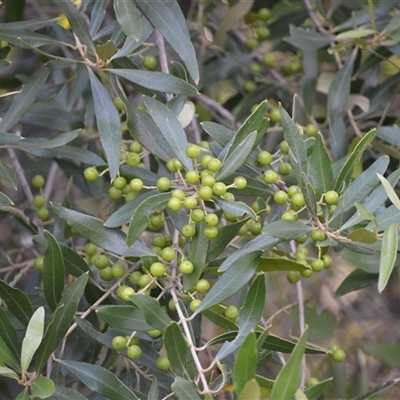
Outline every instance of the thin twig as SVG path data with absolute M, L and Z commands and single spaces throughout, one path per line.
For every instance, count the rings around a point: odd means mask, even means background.
M 229 121 L 229 123 L 233 125 L 235 120 L 234 116 L 226 109 L 220 104 L 216 101 L 204 95 L 202 95 L 197 97 L 197 100 L 202 103 L 206 105 L 211 107 L 212 109 L 216 111 L 223 117 L 227 120 Z
M 167 56 L 165 48 L 164 39 L 160 32 L 157 30 L 155 30 L 155 43 L 159 53 L 161 71 L 167 74 L 169 74 L 169 68 Z M 167 101 L 171 100 L 173 96 L 169 93 L 166 93 L 166 97 Z
M 50 167 L 49 172 L 46 179 L 46 184 L 44 188 L 43 194 L 45 199 L 48 200 L 50 197 L 53 190 L 58 167 L 57 163 L 53 161 Z

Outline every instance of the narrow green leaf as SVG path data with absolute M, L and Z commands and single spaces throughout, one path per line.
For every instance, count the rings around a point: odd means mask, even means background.
M 21 392 L 20 392 L 18 396 L 17 396 L 15 400 L 30 400 L 30 397 L 28 393 L 28 388 L 26 388 Z
M 239 327 L 239 331 L 233 342 L 225 342 L 215 357 L 221 360 L 238 349 L 245 341 L 251 331 L 256 328 L 259 323 L 261 317 L 265 306 L 266 290 L 265 279 L 264 275 L 259 275 L 253 282 L 247 294 L 245 302 L 242 308 L 240 309 L 237 324 Z M 240 392 L 240 390 L 235 389 L 236 392 Z M 242 383 L 246 383 L 247 381 Z
M 27 29 L 31 31 L 35 31 L 45 27 L 51 25 L 59 19 L 57 18 L 51 18 L 49 19 L 39 19 L 41 20 L 36 19 L 32 19 L 24 21 L 10 22 L 4 23 L 0 23 L 0 29 L 8 30 L 12 30 L 15 28 L 22 28 Z
M 83 274 L 68 288 L 60 300 L 57 308 L 53 314 L 45 332 L 43 339 L 38 349 L 36 364 L 36 371 L 40 371 L 46 363 L 51 354 L 58 346 L 69 328 L 74 317 L 88 281 L 88 274 Z
M 159 392 L 160 385 L 155 375 L 152 378 L 152 383 L 150 389 L 148 393 L 148 399 L 157 399 L 160 397 Z
M 200 124 L 206 133 L 222 146 L 226 146 L 233 138 L 235 134 L 235 131 L 225 127 L 225 126 L 209 121 L 205 121 Z
M 147 323 L 141 310 L 133 306 L 129 305 L 111 305 L 107 306 L 102 306 L 96 310 L 97 315 L 105 322 L 117 330 L 123 332 L 128 335 L 129 334 L 136 330 L 139 331 L 148 331 L 152 329 L 152 326 Z
M 43 337 L 45 312 L 43 307 L 39 307 L 34 313 L 31 318 L 28 324 L 25 336 L 22 342 L 21 355 L 21 372 L 23 376 L 26 373 L 29 367 L 34 354 L 38 348 L 41 342 Z
M 99 219 L 76 211 L 70 210 L 59 205 L 53 205 L 53 209 L 57 215 L 68 223 L 72 227 L 78 231 L 89 240 L 98 246 L 119 255 L 135 257 L 141 257 L 145 255 L 154 255 L 154 253 L 139 242 L 134 243 L 132 246 L 128 247 L 125 244 L 125 235 L 120 229 L 108 229 L 103 226 L 104 222 Z
M 334 378 L 329 378 L 325 380 L 320 382 L 315 385 L 305 389 L 303 393 L 307 396 L 307 400 L 316 400 L 320 399 L 320 398 L 325 391 L 328 385 L 329 386 L 330 385 L 333 379 Z
M 243 225 L 247 222 L 247 219 L 241 221 L 232 223 L 219 228 L 219 232 L 216 238 L 210 240 L 208 248 L 206 252 L 206 260 L 209 261 L 215 260 L 217 256 L 218 256 L 228 248 L 230 242 L 236 237 L 238 232 Z
M 364 202 L 363 205 L 370 213 L 373 213 L 386 201 L 387 197 L 386 191 L 384 189 L 383 185 L 379 185 L 378 187 L 374 189 Z M 362 219 L 358 212 L 357 212 L 347 221 L 345 223 L 342 227 L 342 229 L 346 229 L 349 227 L 353 226 L 362 221 Z M 400 168 L 388 176 L 387 180 L 392 187 L 396 185 L 400 177 Z M 357 202 L 356 205 L 357 208 Z
M 242 146 L 248 136 L 253 132 L 257 132 L 263 128 L 265 122 L 265 118 L 266 106 L 267 102 L 263 101 L 256 109 L 244 122 L 238 130 L 234 136 L 226 154 L 224 158 L 223 163 L 230 158 L 232 154 L 236 152 L 238 148 Z
M 91 69 L 88 69 L 91 88 L 94 101 L 94 108 L 97 124 L 100 134 L 101 141 L 107 157 L 107 162 L 110 169 L 110 175 L 112 180 L 117 176 L 119 169 L 119 162 L 122 140 L 122 132 L 119 114 L 110 97 L 107 90 L 92 71 Z
M 130 220 L 134 211 L 141 205 L 145 204 L 146 199 L 150 198 L 156 195 L 162 194 L 162 192 L 156 190 L 152 190 L 141 194 L 136 198 L 132 201 L 125 204 L 119 208 L 112 214 L 109 217 L 104 224 L 105 227 L 110 228 L 116 228 L 128 223 Z
M 111 400 L 131 399 L 135 400 L 139 399 L 135 393 L 111 372 L 107 369 L 99 366 L 86 363 L 66 360 L 61 360 L 59 359 L 56 361 L 65 367 L 90 389 Z M 141 398 L 145 399 L 144 394 Z
M 223 161 L 222 168 L 216 173 L 215 178 L 218 180 L 222 180 L 233 174 L 235 172 L 243 165 L 252 151 L 254 147 L 257 137 L 257 132 L 252 132 L 241 142 L 237 145 L 233 151 L 229 151 Z M 229 150 L 233 147 L 233 143 L 232 145 Z
M 308 225 L 304 224 L 299 221 L 289 221 L 279 220 L 281 221 L 276 221 L 266 225 L 262 230 L 262 233 L 269 236 L 286 240 L 290 240 L 295 239 L 305 234 L 310 232 L 313 228 Z
M 126 239 L 127 246 L 130 246 L 139 239 L 145 229 L 147 228 L 149 220 L 150 215 L 156 212 L 163 211 L 172 195 L 168 192 L 169 193 L 159 193 L 147 198 L 137 206 L 138 207 L 134 210 L 130 220 L 130 223 Z
M 352 400 L 365 400 L 370 398 L 374 395 L 386 389 L 387 388 L 400 382 L 400 377 L 395 379 L 387 381 L 379 385 L 375 386 L 375 387 L 364 394 L 351 399 Z
M 125 69 L 108 69 L 109 72 L 113 74 L 121 77 L 133 83 L 144 87 L 148 89 L 170 93 L 190 96 L 194 96 L 198 94 L 197 89 L 182 79 L 176 77 L 165 73 L 154 71 L 149 71 Z
M 289 26 L 290 36 L 283 39 L 287 42 L 293 46 L 304 51 L 314 51 L 318 49 L 326 46 L 330 44 L 332 40 L 329 36 L 319 33 L 313 30 L 306 30 L 302 28 L 298 28 L 291 24 Z
M 356 208 L 358 213 L 363 220 L 373 221 L 375 218 L 374 216 L 363 204 L 359 203 L 355 203 Z
M 17 332 L 14 326 L 11 322 L 7 314 L 4 309 L 0 306 L 0 336 L 4 341 L 7 346 L 10 350 L 15 358 L 19 361 L 20 355 L 21 344 L 18 337 Z
M 182 162 L 186 169 L 190 170 L 193 169 L 193 162 L 186 154 L 186 149 L 188 145 L 186 134 L 176 116 L 164 105 L 158 101 L 149 97 L 145 97 L 144 102 L 152 118 L 160 130 L 160 131 L 174 152 L 175 156 Z
M 55 237 L 49 231 L 44 231 L 44 235 L 46 239 L 47 245 L 44 255 L 43 268 L 43 289 L 46 300 L 51 310 L 54 311 L 61 298 L 61 294 L 64 288 L 65 268 L 61 249 Z
M 6 164 L 0 160 L 0 176 L 5 182 L 7 184 L 11 187 L 16 190 L 18 186 L 19 182 L 17 177 L 14 171 Z
M 19 381 L 20 378 L 19 377 L 13 370 L 7 367 L 1 366 L 0 367 L 0 376 L 4 376 Z
M 388 282 L 394 266 L 397 257 L 398 243 L 398 224 L 393 224 L 384 231 L 382 242 L 381 254 L 379 271 L 378 290 L 381 294 Z
M 372 29 L 353 29 L 339 34 L 336 36 L 336 40 L 352 39 L 357 38 L 361 38 L 367 36 L 374 35 L 378 32 Z
M 257 216 L 253 209 L 245 204 L 240 202 L 227 200 L 221 197 L 214 196 L 213 199 L 215 203 L 216 204 L 223 210 L 232 214 L 236 216 L 243 216 L 244 214 L 248 214 L 253 220 L 257 220 Z
M 72 131 L 63 133 L 55 138 L 47 140 L 43 139 L 32 139 L 28 138 L 14 145 L 9 146 L 22 150 L 39 148 L 37 149 L 52 148 L 59 147 L 71 142 L 79 136 L 79 130 L 74 130 Z
M 400 211 L 396 206 L 392 205 L 391 205 L 383 211 L 376 216 L 376 222 L 378 225 L 378 229 L 379 231 L 383 231 L 391 225 L 395 223 L 400 224 Z M 375 229 L 375 222 L 371 222 L 365 227 L 368 229 Z
M 2 39 L 17 47 L 27 48 L 29 49 L 36 48 L 47 45 L 59 45 L 61 44 L 72 47 L 70 43 L 62 42 L 61 41 L 46 35 L 40 34 L 32 31 L 28 29 L 23 29 L 16 28 L 8 30 L 0 30 L 0 34 Z
M 310 158 L 310 180 L 316 192 L 318 198 L 320 198 L 322 194 L 332 189 L 334 184 L 330 158 L 323 141 L 321 134 L 318 133 L 315 138 L 315 142 L 312 148 L 312 154 Z
M 65 387 L 56 386 L 55 392 L 54 392 L 52 397 L 56 400 L 72 400 L 70 399 L 79 400 L 88 400 L 88 399 L 77 391 L 73 389 Z
M 257 357 L 256 336 L 254 332 L 250 332 L 239 349 L 239 350 L 235 358 L 233 369 L 232 378 L 236 394 L 241 396 L 243 390 L 246 386 L 247 383 L 255 378 L 257 363 Z
M 49 397 L 52 396 L 55 391 L 55 385 L 53 381 L 49 378 L 41 376 L 39 376 L 39 377 L 32 381 L 31 386 L 30 384 L 31 391 L 31 395 L 35 398 L 39 398 L 44 399 Z
M 193 80 L 197 83 L 199 79 L 199 73 L 195 50 L 193 44 L 190 39 L 187 29 L 182 29 L 178 15 L 175 13 L 181 13 L 180 9 L 174 7 L 174 12 L 163 2 L 151 2 L 140 0 L 137 3 L 147 18 L 151 23 L 162 35 L 169 43 L 174 50 L 180 56 Z
M 218 24 L 218 28 L 215 33 L 214 38 L 214 44 L 220 48 L 224 48 L 225 41 L 228 30 L 229 32 L 251 9 L 254 2 L 242 1 L 238 1 L 229 7 L 222 21 Z
M 283 271 L 302 271 L 310 269 L 303 264 L 287 259 L 275 258 L 271 258 L 261 257 L 259 261 L 259 266 L 258 264 L 257 272 Z
M 341 258 L 349 262 L 354 266 L 363 271 L 370 274 L 379 274 L 379 268 L 380 254 L 368 255 L 359 254 L 351 252 L 346 252 L 343 254 L 341 254 Z
M 187 274 L 183 276 L 183 286 L 185 290 L 189 290 L 196 284 L 203 272 L 206 261 L 207 255 L 209 251 L 209 245 L 210 241 L 206 238 L 203 232 L 205 226 L 204 222 L 202 222 L 196 226 L 196 235 L 192 239 L 189 250 L 188 254 L 187 259 L 192 262 L 194 266 L 194 270 L 191 274 Z
M 232 330 L 236 331 L 238 328 L 236 324 L 227 318 L 225 317 L 224 313 L 225 309 L 222 305 L 218 304 L 208 309 L 203 311 L 203 315 L 217 326 L 232 331 Z M 232 341 L 235 338 L 233 337 Z M 224 339 L 223 343 L 226 340 Z M 208 343 L 207 346 L 209 345 Z
M 310 212 L 314 215 L 316 215 L 317 204 L 316 193 L 314 188 L 309 181 L 307 176 L 306 173 L 302 172 L 301 175 L 301 185 L 305 200 L 307 206 Z
M 160 303 L 154 298 L 140 294 L 136 294 L 130 297 L 131 301 L 141 310 L 144 316 L 146 322 L 151 326 L 164 332 L 167 328 L 171 321 L 169 317 L 161 307 Z
M 257 250 L 244 254 L 238 258 L 235 262 L 218 280 L 204 298 L 202 302 L 195 312 L 198 313 L 209 308 L 234 294 L 250 280 L 254 274 L 256 270 L 261 252 L 262 251 Z
M 348 239 L 352 240 L 353 241 L 365 243 L 370 244 L 372 244 L 376 242 L 378 238 L 376 232 L 363 228 L 360 228 L 353 231 L 348 235 Z
M 306 148 L 305 144 L 298 127 L 289 115 L 284 108 L 280 107 L 281 114 L 282 118 L 282 128 L 285 141 L 288 143 L 289 148 L 289 152 L 290 162 L 293 169 L 293 173 L 299 181 L 303 180 L 301 179 L 302 172 L 303 173 L 307 174 L 307 155 Z
M 378 282 L 378 274 L 373 274 L 365 272 L 359 269 L 355 269 L 344 279 L 335 292 L 335 297 L 339 297 L 344 295 L 353 291 L 359 290 L 374 284 Z
M 176 374 L 181 375 L 186 373 L 186 361 L 188 353 L 188 347 L 186 342 L 179 327 L 176 322 L 172 322 L 165 331 L 164 337 L 164 341 L 166 352 L 172 368 Z
M 74 33 L 84 45 L 88 48 L 89 52 L 93 55 L 95 54 L 95 50 L 93 42 L 88 28 L 85 21 L 76 7 L 72 2 L 68 1 L 60 0 L 56 0 L 58 5 L 68 20 Z
M 260 235 L 247 243 L 233 253 L 227 258 L 223 262 L 219 267 L 218 271 L 223 272 L 234 266 L 237 260 L 241 258 L 247 254 L 257 251 L 263 252 L 268 250 L 277 245 L 281 240 L 264 235 Z
M 4 132 L 0 132 L 0 144 L 3 145 L 10 145 L 18 143 L 25 139 L 23 137 L 13 133 Z
M 199 396 L 197 391 L 192 384 L 192 383 L 178 376 L 179 377 L 176 377 L 174 382 L 171 386 L 171 388 L 179 400 L 201 400 L 201 397 Z
M 247 186 L 243 189 L 239 190 L 234 188 L 230 189 L 233 194 L 241 196 L 254 196 L 267 197 L 272 195 L 275 193 L 272 189 L 271 186 L 252 177 L 245 175 L 242 175 L 246 178 L 247 182 Z
M 20 365 L 18 361 L 14 356 L 13 353 L 8 347 L 5 341 L 1 336 L 0 339 L 0 357 L 1 363 L 6 365 L 10 367 L 15 371 L 19 372 L 20 368 Z
M 9 206 L 14 205 L 13 201 L 6 195 L 4 193 L 0 192 L 0 206 Z
M 328 116 L 330 127 L 332 127 L 336 118 L 340 116 L 344 110 L 348 100 L 350 92 L 350 84 L 355 58 L 357 53 L 354 51 L 349 59 L 335 75 L 333 79 L 329 88 L 328 97 Z
M 120 26 L 123 31 L 127 37 L 131 37 L 133 40 L 138 41 L 141 37 L 143 28 L 142 23 L 141 14 L 135 5 L 135 1 L 131 0 L 125 1 L 114 1 L 114 9 L 115 15 Z
M 379 183 L 378 174 L 383 173 L 387 168 L 389 161 L 389 157 L 385 156 L 379 158 L 366 170 L 357 177 L 347 188 L 341 196 L 338 204 L 332 216 L 332 220 L 340 216 L 347 211 L 354 207 L 355 204 L 365 199 L 376 187 Z
M 7 131 L 13 127 L 30 108 L 35 101 L 37 97 L 48 77 L 51 69 L 46 68 L 35 78 L 24 86 L 21 92 L 15 96 L 7 112 L 4 116 L 3 120 L 0 126 L 1 131 Z
M 67 158 L 82 162 L 82 163 L 92 165 L 104 165 L 105 161 L 100 157 L 96 154 L 90 151 L 83 149 L 67 145 L 66 145 L 55 148 L 39 149 L 23 148 L 20 149 L 41 158 L 59 158 L 57 157 Z
M 336 180 L 334 189 L 337 191 L 341 191 L 341 188 L 345 188 L 349 183 L 354 175 L 354 169 L 360 160 L 362 155 L 367 147 L 372 141 L 374 139 L 376 130 L 373 129 L 367 133 L 358 143 L 342 168 Z
M 307 332 L 307 327 L 302 335 L 285 365 L 281 369 L 275 381 L 271 394 L 271 400 L 290 400 L 295 393 L 299 386 L 301 378 L 301 361 L 304 355 Z
M 106 15 L 108 6 L 109 4 L 109 0 L 105 0 L 103 1 L 96 1 L 93 6 L 90 17 L 89 28 L 89 32 L 92 38 L 97 33 Z
M 26 294 L 22 290 L 13 287 L 9 285 L 4 281 L 0 280 L 0 296 L 6 305 L 9 311 L 25 326 L 27 326 L 31 317 L 33 314 L 33 309 L 29 300 Z
M 135 137 L 145 148 L 150 149 L 155 156 L 166 162 L 175 156 L 173 151 L 162 135 L 160 130 L 151 117 L 148 112 L 139 109 L 132 104 L 126 101 L 125 105 L 127 112 L 128 128 L 133 137 Z
M 388 197 L 395 207 L 400 210 L 400 200 L 396 193 L 395 192 L 392 186 L 382 175 L 378 173 L 377 175 Z

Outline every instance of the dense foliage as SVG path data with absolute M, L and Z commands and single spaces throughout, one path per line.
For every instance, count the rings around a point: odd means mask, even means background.
M 0 25 L 0 147 L 0 241 L 0 397 L 10 399 L 240 399 L 367 399 L 385 389 L 394 398 L 399 395 L 398 322 L 398 229 L 400 221 L 400 201 L 398 197 L 400 132 L 398 120 L 400 12 L 397 1 L 226 1 L 56 0 L 52 1 L 3 2 L 4 20 Z

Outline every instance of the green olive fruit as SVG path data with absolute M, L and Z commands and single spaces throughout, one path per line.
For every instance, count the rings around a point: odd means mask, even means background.
M 115 263 L 111 268 L 113 276 L 118 279 L 124 276 L 126 272 L 126 267 L 123 265 L 119 263 Z
M 35 195 L 33 199 L 33 204 L 36 208 L 40 208 L 44 206 L 46 202 L 45 198 L 41 195 Z
M 150 273 L 155 277 L 162 277 L 165 273 L 165 269 L 166 271 L 165 265 L 160 262 L 154 262 L 150 267 Z
M 164 371 L 166 371 L 170 369 L 171 367 L 170 362 L 167 356 L 161 356 L 156 359 L 156 366 L 159 370 Z
M 121 336 L 115 336 L 112 341 L 112 345 L 115 349 L 120 350 L 124 349 L 125 348 L 127 343 L 127 339 L 125 337 Z
M 205 279 L 201 279 L 196 283 L 195 287 L 196 291 L 200 293 L 205 294 L 209 291 L 211 286 L 210 285 L 209 281 Z
M 171 182 L 169 178 L 165 177 L 162 177 L 157 180 L 157 188 L 161 191 L 167 191 L 169 190 L 171 186 Z
M 239 311 L 237 307 L 233 305 L 229 305 L 225 310 L 224 313 L 225 317 L 235 322 L 239 314 Z
M 94 167 L 89 167 L 85 169 L 83 173 L 84 174 L 84 178 L 88 181 L 95 181 L 98 177 L 99 175 L 97 169 Z M 43 180 L 43 185 L 41 186 L 37 186 L 33 185 L 36 187 L 42 187 L 44 184 L 44 179 L 42 176 Z M 33 184 L 33 181 L 32 182 Z
M 245 43 L 246 47 L 250 50 L 254 50 L 258 45 L 258 41 L 257 38 L 253 37 L 249 37 L 246 41 Z
M 32 178 L 31 182 L 33 187 L 37 188 L 41 188 L 44 186 L 45 182 L 45 178 L 41 175 L 36 175 Z M 93 180 L 97 179 L 97 175 L 95 179 L 87 179 L 86 175 L 84 174 L 86 179 L 89 180 Z M 97 170 L 93 167 L 92 167 L 96 172 L 97 174 Z
M 131 287 L 126 285 L 121 285 L 117 290 L 117 296 L 121 299 L 127 302 L 130 301 L 130 296 L 135 294 L 135 290 Z
M 146 69 L 151 70 L 153 70 L 157 65 L 157 61 L 156 57 L 151 55 L 148 55 L 143 58 L 143 65 Z
M 179 265 L 179 271 L 183 274 L 188 275 L 186 274 L 191 274 L 194 270 L 194 266 L 192 262 L 188 260 L 183 260 Z
M 140 161 L 140 157 L 138 153 L 133 152 L 129 152 L 127 155 L 125 160 L 127 165 L 131 167 L 135 167 L 139 165 Z
M 43 265 L 44 259 L 43 257 L 36 257 L 34 261 L 34 265 L 33 263 L 34 268 L 38 271 L 42 271 L 43 269 L 44 263 Z
M 273 184 L 277 181 L 278 177 L 277 173 L 274 171 L 270 169 L 270 170 L 265 171 L 263 175 L 263 179 L 265 183 L 269 184 Z
M 48 209 L 45 207 L 41 207 L 36 210 L 36 215 L 39 220 L 44 221 L 48 219 L 50 213 Z
M 200 221 L 204 220 L 205 215 L 203 210 L 201 209 L 193 209 L 191 213 L 191 219 L 195 222 L 202 222 Z
M 137 345 L 130 345 L 127 349 L 127 356 L 131 359 L 136 359 L 140 357 L 142 353 L 142 352 L 141 348 Z
M 196 228 L 194 224 L 187 224 L 182 227 L 182 235 L 186 238 L 191 238 L 195 236 L 196 234 Z
M 258 154 L 257 158 L 258 162 L 262 165 L 268 165 L 272 162 L 273 158 L 270 152 L 266 151 L 262 151 Z
M 194 144 L 189 144 L 186 149 L 186 154 L 189 158 L 194 159 L 195 159 L 199 156 L 201 151 L 199 146 Z
M 129 184 L 132 190 L 136 192 L 138 192 L 142 190 L 143 186 L 143 182 L 142 180 L 138 178 L 135 178 L 131 180 Z
M 171 247 L 164 247 L 166 248 L 162 249 L 161 256 L 163 259 L 164 260 L 168 262 L 172 261 L 175 257 L 175 250 Z
M 195 299 L 191 301 L 189 307 L 192 312 L 195 312 L 196 310 L 200 305 L 202 301 L 200 300 L 202 299 Z
M 191 210 L 197 207 L 197 199 L 193 196 L 189 196 L 184 199 L 183 203 L 186 209 Z M 211 191 L 213 190 L 210 187 Z
M 298 282 L 301 278 L 301 276 L 300 272 L 296 271 L 289 271 L 287 274 L 287 279 L 289 283 L 294 284 Z

